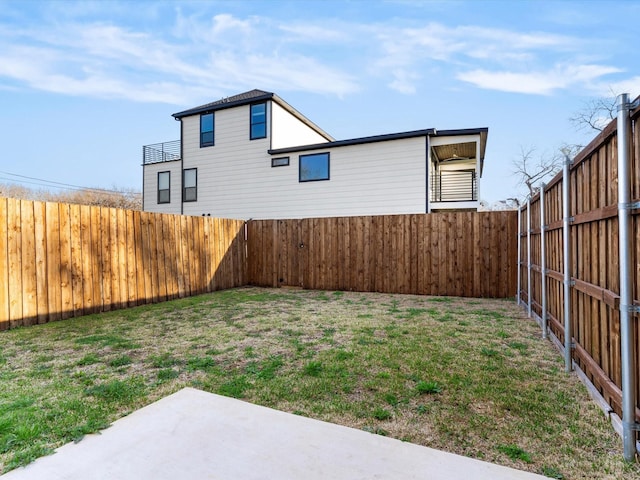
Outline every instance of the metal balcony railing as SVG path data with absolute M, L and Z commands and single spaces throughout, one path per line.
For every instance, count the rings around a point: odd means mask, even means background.
M 441 171 L 431 175 L 430 190 L 430 201 L 435 202 L 450 202 L 477 201 L 477 179 L 475 170 L 464 170 L 460 171 Z
M 174 140 L 176 141 L 165 142 L 143 146 L 143 165 L 169 161 L 180 160 L 181 144 L 180 140 Z

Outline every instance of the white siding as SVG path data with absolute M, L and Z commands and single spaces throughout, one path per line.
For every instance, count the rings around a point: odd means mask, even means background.
M 171 161 L 144 165 L 143 170 L 143 184 L 144 200 L 143 211 L 158 212 L 179 214 L 181 207 L 181 178 L 180 161 Z M 163 172 L 170 171 L 170 203 L 158 204 L 158 172 Z
M 239 218 L 237 200 L 243 198 L 243 193 L 253 185 L 260 183 L 266 165 L 270 165 L 270 158 L 267 153 L 269 146 L 269 138 L 250 140 L 250 121 L 249 105 L 215 111 L 215 146 L 200 148 L 199 137 L 199 115 L 183 118 L 183 168 L 197 168 L 197 202 L 184 202 L 184 213 L 190 215 L 209 214 L 220 217 Z M 243 205 L 243 212 L 247 211 L 247 205 Z
M 270 102 L 272 110 L 271 144 L 271 148 L 275 149 L 320 143 L 324 143 L 328 140 L 276 103 Z
M 264 141 L 248 141 L 248 109 L 228 109 L 216 114 L 216 146 L 207 148 L 186 150 L 184 168 L 198 167 L 198 202 L 184 204 L 184 213 L 195 215 L 210 214 L 217 217 L 240 218 L 282 218 L 420 213 L 424 213 L 426 206 L 426 141 L 424 137 L 331 148 L 319 151 L 290 153 L 290 166 L 273 167 Z M 330 152 L 330 180 L 300 183 L 298 176 L 298 159 L 300 154 L 318 153 L 322 151 Z M 198 126 L 197 117 L 185 118 L 185 138 Z

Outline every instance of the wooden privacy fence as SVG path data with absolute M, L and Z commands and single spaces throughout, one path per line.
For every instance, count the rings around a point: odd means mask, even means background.
M 96 207 L 0 198 L 0 329 L 45 322 L 97 312 L 172 299 L 246 284 L 246 255 L 243 221 L 161 214 Z
M 172 215 L 65 204 L 0 198 L 0 330 L 160 301 L 249 284 L 264 286 L 296 286 L 313 289 L 329 289 L 478 297 L 510 297 L 516 292 L 516 212 L 452 213 L 414 215 L 250 221 Z
M 618 199 L 617 127 L 615 120 L 575 158 L 569 168 L 569 243 L 570 305 L 571 359 L 580 368 L 618 416 L 622 417 L 621 394 L 621 364 Z M 563 176 L 561 171 L 547 186 L 543 186 L 544 218 L 541 218 L 541 195 L 537 193 L 520 212 L 520 242 L 519 275 L 521 288 L 517 295 L 538 319 L 542 319 L 542 286 L 546 288 L 546 316 L 550 332 L 565 345 L 564 312 L 563 194 Z M 632 114 L 631 194 L 632 202 L 640 201 L 640 130 L 637 122 L 640 112 L 637 108 Z M 636 208 L 632 213 L 633 304 L 639 305 L 640 293 L 640 211 Z M 640 339 L 637 326 L 638 317 L 635 313 L 635 335 L 633 339 L 635 354 L 636 399 L 640 399 L 640 378 L 638 378 L 637 353 L 640 349 Z M 541 247 L 544 237 L 546 269 L 543 272 Z M 640 420 L 640 404 L 637 404 L 636 419 Z
M 517 212 L 505 212 L 464 212 L 385 216 L 330 218 L 315 218 L 291 220 L 257 220 L 248 223 L 248 282 L 254 285 L 274 287 L 293 286 L 314 289 L 347 290 L 376 292 L 479 297 L 508 297 L 516 295 L 516 252 Z

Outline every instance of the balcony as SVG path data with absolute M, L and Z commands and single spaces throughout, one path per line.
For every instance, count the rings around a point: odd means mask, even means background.
M 181 144 L 180 140 L 171 141 L 143 146 L 143 165 L 180 160 L 181 156 Z
M 478 200 L 477 176 L 475 168 L 470 170 L 442 170 L 431 175 L 430 180 L 430 202 L 474 202 Z

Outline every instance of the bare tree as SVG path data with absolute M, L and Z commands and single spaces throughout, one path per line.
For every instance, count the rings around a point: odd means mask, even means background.
M 617 94 L 612 90 L 610 90 L 611 95 L 590 100 L 584 104 L 582 108 L 573 114 L 569 119 L 577 130 L 584 130 L 601 132 L 612 120 L 616 118 L 617 111 L 616 102 Z
M 582 146 L 573 144 L 563 144 L 551 154 L 536 154 L 535 146 L 527 148 L 521 147 L 521 155 L 512 161 L 512 174 L 518 177 L 519 183 L 527 187 L 528 193 L 531 197 L 537 193 L 539 189 L 539 185 L 543 180 L 551 178 L 561 169 L 563 163 L 567 157 L 573 159 L 582 148 Z
M 534 147 L 526 148 L 522 146 L 520 156 L 512 161 L 512 174 L 518 177 L 519 183 L 526 186 L 530 196 L 533 196 L 538 190 L 538 184 L 543 180 L 554 175 L 560 170 L 562 163 L 562 156 L 556 153 L 552 155 L 537 155 Z
M 111 190 L 99 189 L 91 189 L 73 190 L 65 192 L 55 193 L 47 190 L 39 189 L 34 189 L 19 185 L 13 184 L 0 184 L 0 196 L 4 197 L 33 200 L 58 202 L 67 203 L 98 206 L 119 208 L 123 209 L 142 210 L 142 200 L 140 192 L 132 189 L 120 188 L 115 187 Z

